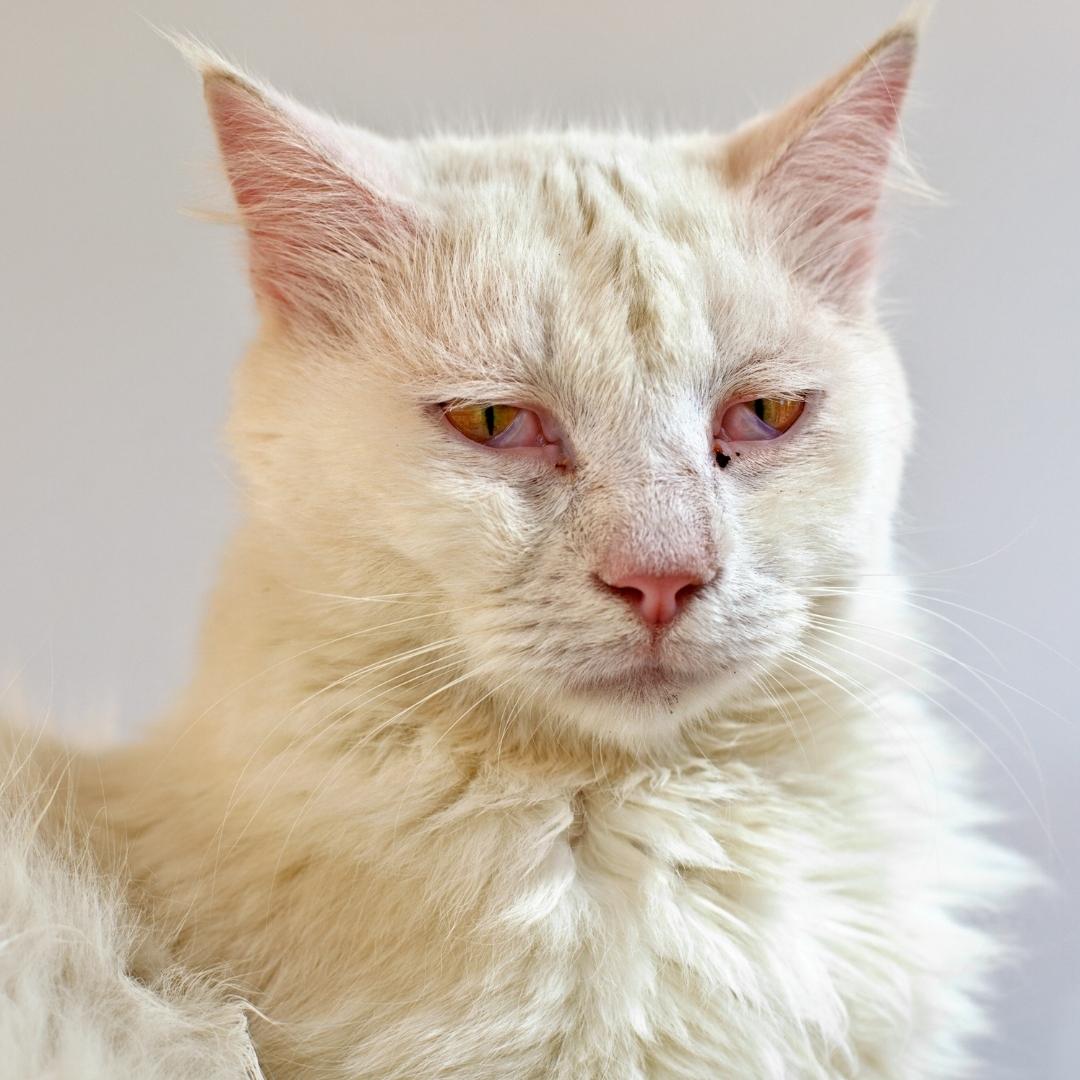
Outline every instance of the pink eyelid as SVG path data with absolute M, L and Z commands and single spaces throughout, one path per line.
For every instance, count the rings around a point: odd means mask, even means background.
M 482 444 L 489 448 L 498 449 L 521 448 L 544 446 L 547 441 L 539 415 L 531 410 L 520 408 L 518 413 L 503 432 Z
M 729 444 L 740 443 L 772 442 L 785 436 L 798 427 L 803 418 L 810 400 L 806 397 L 800 397 L 802 408 L 799 414 L 790 426 L 782 431 L 771 427 L 757 416 L 752 406 L 757 397 L 752 397 L 727 403 L 723 408 L 715 437 L 718 441 Z

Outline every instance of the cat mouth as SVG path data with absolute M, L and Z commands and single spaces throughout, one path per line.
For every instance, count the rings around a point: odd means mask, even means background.
M 570 685 L 575 692 L 591 695 L 649 697 L 665 697 L 675 695 L 692 687 L 702 681 L 702 677 L 678 670 L 662 663 L 653 662 L 633 666 L 619 671 L 598 673 L 582 673 L 573 678 Z

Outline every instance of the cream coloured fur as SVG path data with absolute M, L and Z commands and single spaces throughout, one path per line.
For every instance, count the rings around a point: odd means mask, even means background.
M 195 679 L 172 715 L 138 745 L 72 764 L 70 793 L 105 876 L 131 882 L 125 908 L 73 869 L 72 896 L 92 896 L 92 928 L 134 911 L 169 963 L 217 974 L 253 1002 L 252 1036 L 267 1077 L 675 1080 L 679 1078 L 955 1078 L 970 1072 L 986 976 L 1002 951 L 974 917 L 1001 906 L 1024 872 L 980 834 L 988 818 L 970 792 L 971 753 L 926 702 L 889 537 L 910 421 L 902 370 L 873 310 L 874 216 L 914 50 L 915 25 L 903 22 L 849 68 L 788 107 L 725 138 L 568 134 L 393 143 L 329 122 L 193 47 L 246 228 L 263 326 L 239 373 L 230 435 L 250 499 L 211 608 Z M 455 401 L 531 403 L 557 418 L 572 456 L 567 468 L 467 445 L 444 425 L 438 405 Z M 721 569 L 657 642 L 592 576 L 601 561 L 638 559 L 665 573 L 693 552 Z M 710 440 L 711 415 L 722 402 L 744 395 L 808 395 L 798 430 L 718 467 Z M 202 1005 L 203 1031 L 225 1030 L 240 1008 L 217 997 Z M 660 686 L 636 679 L 645 654 L 669 675 Z
M 247 1031 L 247 1018 L 240 996 L 174 965 L 154 942 L 144 922 L 129 906 L 118 883 L 102 875 L 82 842 L 65 827 L 70 809 L 65 781 L 66 756 L 45 742 L 5 738 L 0 750 L 7 767 L 0 779 L 0 1079 L 5 1080 L 193 1080 L 258 1080 L 262 1076 Z

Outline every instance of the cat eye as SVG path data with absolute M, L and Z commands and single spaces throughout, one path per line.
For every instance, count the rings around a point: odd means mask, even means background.
M 443 413 L 448 423 L 469 440 L 495 449 L 544 446 L 547 442 L 541 421 L 536 412 L 515 406 L 500 404 L 471 404 L 455 407 L 443 407 Z
M 790 429 L 800 417 L 805 407 L 805 401 L 799 398 L 761 397 L 736 403 L 726 409 L 720 423 L 720 437 L 731 442 L 750 442 L 776 439 Z

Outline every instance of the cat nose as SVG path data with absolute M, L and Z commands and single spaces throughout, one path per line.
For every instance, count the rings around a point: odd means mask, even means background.
M 596 576 L 611 592 L 625 600 L 647 626 L 660 627 L 671 623 L 690 599 L 708 581 L 698 574 L 676 572 L 662 575 L 638 573 L 608 577 L 601 573 Z

